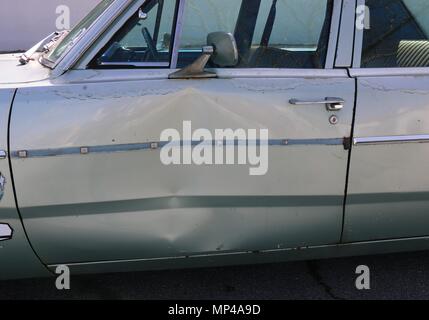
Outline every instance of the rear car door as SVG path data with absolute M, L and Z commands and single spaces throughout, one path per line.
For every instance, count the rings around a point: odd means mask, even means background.
M 358 29 L 354 66 L 350 73 L 357 78 L 357 106 L 348 196 L 345 219 L 344 241 L 349 242 L 416 237 L 429 235 L 429 57 L 429 2 L 422 0 L 369 0 L 361 3 L 367 5 L 366 29 Z
M 138 1 L 122 14 L 123 26 L 113 26 L 95 45 L 96 56 L 92 58 L 89 52 L 76 67 L 48 86 L 25 88 L 18 91 L 12 111 L 10 138 L 15 185 L 19 206 L 30 240 L 43 261 L 48 264 L 187 257 L 199 255 L 242 253 L 339 243 L 341 237 L 344 193 L 348 157 L 347 140 L 350 136 L 356 86 L 345 70 L 333 69 L 342 1 L 311 0 L 179 1 L 152 1 Z M 213 134 L 217 129 L 248 130 L 268 130 L 268 157 L 261 175 L 249 175 L 251 163 L 218 165 L 187 163 L 166 166 L 161 160 L 164 129 L 181 133 L 189 123 L 194 130 L 202 128 Z M 170 80 L 169 74 L 197 59 L 211 32 L 232 33 L 240 53 L 236 65 L 225 67 L 209 65 L 218 77 L 214 79 Z M 239 134 L 231 139 L 213 140 L 213 149 L 235 147 L 242 139 Z M 263 148 L 261 136 L 253 137 L 246 135 L 245 146 L 256 139 Z M 179 151 L 184 151 L 187 138 L 180 135 Z

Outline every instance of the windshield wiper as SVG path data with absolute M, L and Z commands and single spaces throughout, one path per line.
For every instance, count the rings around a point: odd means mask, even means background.
M 65 31 L 61 32 L 53 32 L 27 51 L 20 56 L 19 61 L 21 65 L 23 65 L 28 64 L 32 57 L 36 52 L 44 52 L 49 51 L 49 50 L 56 41 L 61 38 Z

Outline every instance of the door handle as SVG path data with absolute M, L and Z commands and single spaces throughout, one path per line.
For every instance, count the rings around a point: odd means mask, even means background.
M 330 97 L 328 97 L 323 100 L 305 100 L 293 99 L 289 100 L 289 103 L 293 105 L 315 105 L 322 104 L 326 105 L 327 112 L 328 111 L 339 111 L 343 109 L 344 108 L 345 100 L 340 98 Z

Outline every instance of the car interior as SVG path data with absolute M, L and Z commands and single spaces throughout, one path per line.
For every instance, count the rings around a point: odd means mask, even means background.
M 300 47 L 288 48 L 283 45 L 277 45 L 270 42 L 273 30 L 277 22 L 283 18 L 277 7 L 279 0 L 242 0 L 233 35 L 236 41 L 239 57 L 237 64 L 229 67 L 236 68 L 324 68 L 331 25 L 331 13 L 333 9 L 333 0 L 327 0 L 326 13 L 318 44 L 311 47 Z M 139 62 L 170 62 L 170 56 L 175 23 L 172 24 L 171 32 L 160 33 L 160 24 L 166 0 L 154 0 L 145 4 L 140 10 L 139 15 L 134 15 L 106 46 L 92 63 L 92 67 L 114 67 L 114 63 Z M 270 2 L 270 9 L 259 45 L 254 43 L 254 36 L 262 1 Z M 183 68 L 193 63 L 202 54 L 202 48 L 183 48 L 179 51 L 178 62 L 178 68 Z M 154 17 L 153 28 L 146 27 L 151 23 L 141 23 L 150 15 Z M 213 68 L 219 67 L 210 60 L 206 67 Z M 131 41 L 125 41 L 124 39 L 130 38 L 130 34 L 135 38 Z M 214 32 L 224 31 L 226 30 L 210 30 Z M 103 66 L 107 62 L 109 66 Z
M 370 68 L 374 67 L 378 68 L 383 67 L 389 68 L 394 67 L 429 67 L 429 39 L 428 35 L 429 27 L 423 24 L 424 21 L 419 21 L 420 16 L 427 13 L 429 9 L 429 2 L 425 3 L 420 1 L 394 0 L 368 0 L 367 3 L 370 9 L 370 23 L 372 27 L 364 32 L 364 43 L 362 57 L 362 67 L 366 68 Z M 426 10 L 416 12 L 417 8 Z M 421 4 L 418 8 L 416 4 Z
M 258 15 L 260 14 L 260 8 L 262 0 L 243 0 L 235 28 L 234 35 L 236 41 L 239 54 L 239 61 L 235 68 L 324 68 L 331 22 L 332 1 L 328 1 L 326 17 L 321 33 L 318 45 L 313 51 L 306 48 L 290 50 L 270 44 L 270 40 L 273 29 L 277 19 L 283 19 L 277 10 L 277 4 L 278 0 L 272 0 L 270 11 L 265 25 L 261 41 L 259 45 L 252 44 L 252 42 L 255 32 Z M 179 67 L 184 67 L 194 61 L 198 56 L 198 52 L 179 52 Z M 208 67 L 218 67 L 209 61 Z

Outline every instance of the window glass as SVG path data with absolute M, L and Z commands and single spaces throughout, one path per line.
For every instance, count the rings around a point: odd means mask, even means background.
M 153 0 L 147 2 L 120 30 L 111 40 L 96 60 L 97 65 L 127 64 L 138 63 L 158 64 L 168 66 L 171 58 L 171 41 L 175 17 L 176 7 L 176 0 Z
M 425 0 L 367 0 L 366 4 L 369 10 L 369 28 L 364 31 L 361 67 L 365 68 L 382 68 L 417 67 L 429 67 L 429 1 Z
M 241 4 L 241 1 L 233 0 L 188 0 L 186 3 L 183 30 L 181 38 L 181 49 L 186 50 L 190 50 L 197 49 L 201 51 L 202 47 L 207 44 L 207 35 L 212 32 L 219 31 L 234 33 L 235 27 Z
M 286 48 L 298 51 L 301 49 L 316 51 L 318 46 L 319 41 L 325 20 L 325 16 L 327 5 L 327 1 L 301 0 L 277 1 L 276 11 L 282 18 L 275 21 L 269 43 L 270 46 L 281 48 Z M 266 21 L 267 21 L 271 6 L 271 1 L 262 1 L 260 14 L 259 14 L 253 40 L 253 45 L 257 45 L 261 43 Z
M 234 37 L 238 48 L 239 60 L 237 64 L 229 67 L 244 68 L 324 68 L 329 36 L 332 8 L 332 1 L 328 0 L 187 0 L 185 10 L 185 14 L 179 58 L 179 67 L 183 67 L 193 62 L 201 53 L 202 47 L 207 45 L 207 38 L 210 33 L 217 32 L 231 33 Z M 208 63 L 212 67 L 218 67 L 215 65 Z

